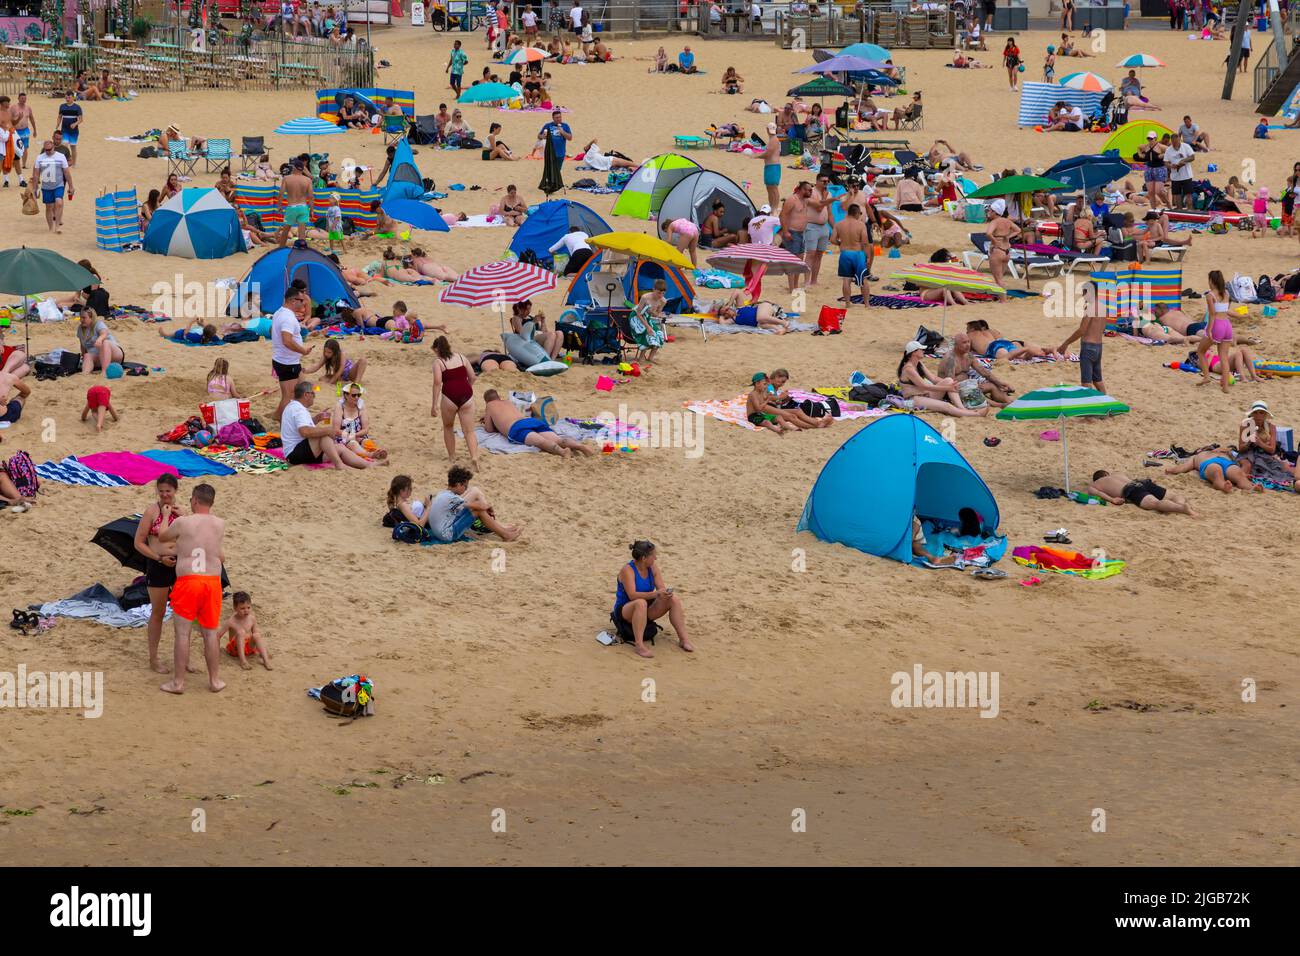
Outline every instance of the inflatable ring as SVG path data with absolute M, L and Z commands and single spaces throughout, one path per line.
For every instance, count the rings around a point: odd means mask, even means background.
M 1287 377 L 1292 376 L 1300 376 L 1300 362 L 1284 362 L 1257 360 L 1253 363 L 1256 370 L 1266 372 L 1270 374 Z

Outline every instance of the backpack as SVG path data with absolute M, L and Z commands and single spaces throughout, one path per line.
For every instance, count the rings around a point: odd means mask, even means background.
M 1228 292 L 1231 300 L 1240 303 L 1253 303 L 1258 301 L 1255 284 L 1251 278 L 1237 273 L 1228 284 Z
M 33 460 L 27 452 L 20 450 L 4 464 L 4 469 L 17 490 L 22 497 L 34 497 L 39 489 L 40 483 Z
M 351 717 L 369 716 L 374 715 L 374 690 L 372 682 L 363 675 L 352 675 L 348 677 L 336 679 L 317 689 L 313 696 L 320 700 L 326 712 L 334 716 Z
M 402 521 L 393 526 L 392 539 L 404 543 L 417 544 L 432 540 L 432 533 L 428 526 L 421 527 L 409 521 Z
M 1267 275 L 1261 275 L 1255 286 L 1255 290 L 1257 298 L 1260 302 L 1272 302 L 1277 300 L 1277 291 Z
M 519 263 L 525 265 L 530 265 L 539 266 L 541 265 L 535 252 L 531 249 L 526 249 L 518 255 L 518 259 Z
M 238 448 L 247 448 L 253 445 L 252 435 L 246 427 L 239 422 L 233 422 L 222 427 L 217 434 L 216 439 L 217 443 Z
M 874 406 L 893 394 L 896 390 L 883 383 L 871 383 L 851 387 L 848 398 L 855 403 L 863 403 Z

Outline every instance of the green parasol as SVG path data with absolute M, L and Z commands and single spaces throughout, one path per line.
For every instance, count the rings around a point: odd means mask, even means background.
M 834 80 L 827 76 L 820 76 L 815 79 L 795 87 L 787 91 L 787 96 L 812 97 L 823 98 L 827 96 L 853 96 L 855 91 L 852 87 Z
M 1068 447 L 1065 419 L 1071 417 L 1106 417 L 1130 412 L 1130 408 L 1109 395 L 1086 387 L 1061 384 L 1028 392 L 999 411 L 996 416 L 1000 420 L 1046 420 L 1055 419 L 1059 422 L 1064 455 L 1065 491 L 1070 491 Z
M 59 254 L 47 249 L 21 247 L 0 251 L 0 293 L 24 296 L 23 313 L 27 344 L 30 345 L 30 323 L 27 319 L 27 296 L 44 292 L 81 290 L 99 281 L 95 275 L 76 263 Z
M 968 194 L 968 198 L 986 198 L 1071 188 L 1069 184 L 1043 177 L 1026 175 L 1013 175 L 993 181 Z

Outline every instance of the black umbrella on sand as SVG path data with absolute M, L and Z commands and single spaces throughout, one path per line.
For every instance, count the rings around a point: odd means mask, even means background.
M 548 196 L 565 188 L 562 176 L 562 163 L 555 150 L 552 137 L 548 134 L 545 144 L 543 174 L 539 187 L 542 192 Z
M 144 573 L 146 569 L 147 558 L 135 548 L 135 533 L 142 515 L 136 514 L 117 519 L 100 527 L 91 539 L 92 543 L 102 548 L 119 561 L 122 566 Z M 223 565 L 221 579 L 223 588 L 229 588 L 229 581 Z

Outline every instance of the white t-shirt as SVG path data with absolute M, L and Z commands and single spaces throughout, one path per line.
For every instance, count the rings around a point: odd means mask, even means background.
M 65 171 L 68 167 L 68 160 L 58 151 L 51 154 L 40 153 L 33 162 L 36 176 L 41 188 L 53 190 L 62 187 L 65 183 Z M 51 169 L 48 173 L 44 172 L 47 168 Z
M 288 348 L 283 342 L 281 332 L 288 331 L 291 337 L 298 345 L 302 344 L 301 326 L 295 313 L 286 306 L 282 306 L 273 315 L 271 323 L 272 360 L 285 365 L 300 365 L 302 358 L 301 354 Z
M 587 150 L 584 155 L 583 163 L 595 170 L 607 172 L 611 171 L 613 167 L 612 157 L 607 156 L 602 152 L 597 144 L 593 143 Z
M 780 219 L 771 215 L 760 215 L 752 218 L 749 223 L 748 230 L 751 241 L 756 244 L 765 245 L 773 245 L 775 233 L 780 230 Z
M 552 253 L 558 252 L 560 248 L 564 249 L 571 258 L 579 249 L 591 249 L 588 243 L 589 235 L 583 232 L 572 232 L 564 235 L 558 242 L 547 250 Z
M 1190 159 L 1195 155 L 1192 147 L 1186 143 L 1182 143 L 1177 147 L 1168 147 L 1163 155 L 1165 162 L 1171 168 L 1170 176 L 1171 180 L 1176 181 L 1190 180 L 1193 174 L 1191 162 L 1175 167 L 1175 163 L 1183 159 Z
M 582 27 L 583 11 L 581 7 L 575 7 L 571 9 L 569 14 L 572 25 L 574 29 L 579 29 Z
M 297 445 L 306 440 L 300 433 L 301 428 L 314 426 L 311 413 L 301 402 L 294 400 L 285 407 L 280 424 L 280 431 L 284 457 L 288 457 Z
M 1083 123 L 1083 115 L 1081 109 L 1077 106 L 1069 106 L 1060 116 L 1065 122 L 1074 124 L 1081 127 Z
M 536 27 L 538 22 L 537 13 L 530 11 L 524 11 L 521 15 L 521 23 L 526 28 Z

